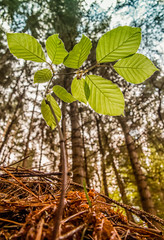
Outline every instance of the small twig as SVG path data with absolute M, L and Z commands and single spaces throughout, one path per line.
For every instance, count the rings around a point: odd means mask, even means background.
M 85 70 L 84 69 L 84 74 L 88 72 L 89 71 L 90 71 L 95 68 L 99 66 L 100 65 L 96 63 L 96 64 L 92 66 Z
M 4 168 L 1 167 L 1 169 L 2 169 L 14 179 L 15 179 L 15 181 L 21 185 L 25 190 L 26 188 L 26 192 L 27 191 L 33 195 L 37 200 L 41 201 L 38 196 L 37 196 L 25 185 L 12 174 Z
M 81 239 L 79 240 L 83 240 L 87 229 L 88 228 L 87 224 L 86 226 L 83 230 L 81 237 Z
M 36 240 L 41 240 L 42 236 L 43 227 L 44 223 L 44 219 L 42 218 L 39 222 L 37 226 L 38 231 L 37 232 L 35 239 Z
M 99 203 L 104 204 L 110 207 L 117 207 L 115 206 L 114 206 L 111 204 L 101 201 L 98 200 L 95 202 Z
M 8 222 L 13 224 L 23 226 L 25 224 L 14 221 L 6 219 L 0 218 L 0 221 L 4 222 Z
M 117 238 L 117 240 L 121 240 L 121 239 L 116 229 L 113 227 L 114 229 L 113 233 L 115 233 L 111 236 L 111 240 L 116 240 L 116 236 Z
M 48 84 L 45 91 L 45 96 L 43 97 L 46 97 L 46 95 L 49 89 L 51 83 L 55 74 L 55 72 L 51 64 L 47 62 L 47 63 L 49 66 L 52 72 L 52 76 L 48 83 Z
M 128 229 L 125 236 L 125 240 L 126 240 L 130 232 L 130 230 Z
M 44 96 L 45 98 L 47 94 L 51 83 L 53 79 L 54 75 L 53 75 L 49 82 L 48 83 L 48 84 L 45 91 L 45 96 Z
M 20 160 L 10 164 L 10 165 L 4 167 L 6 168 L 10 167 L 23 161 L 30 157 L 30 156 L 31 155 L 27 156 Z
M 38 212 L 34 215 L 33 214 L 33 219 L 37 218 L 38 217 L 44 212 L 51 208 L 52 207 L 54 207 L 54 204 L 50 204 L 50 205 L 44 207 Z
M 63 240 L 68 238 L 68 237 L 72 236 L 77 232 L 83 229 L 86 225 L 87 224 L 83 224 L 79 226 L 71 231 L 70 231 L 67 233 L 61 236 L 60 236 L 59 240 Z
M 150 220 L 149 222 L 149 219 L 145 216 L 144 215 L 145 221 L 146 222 L 147 222 L 149 226 L 150 227 L 154 228 L 158 230 L 158 229 L 153 223 L 152 224 Z
M 96 64 L 92 66 L 85 70 L 84 69 L 84 74 L 88 73 L 88 72 L 97 67 L 112 67 L 111 63 L 110 65 L 104 65 L 106 64 L 101 65 L 98 63 L 96 63 Z
M 130 230 L 131 229 L 133 231 L 138 230 L 139 231 L 140 229 L 140 232 L 145 233 L 150 233 L 150 232 L 155 235 L 159 237 L 162 235 L 162 232 L 158 230 L 148 228 L 140 227 L 142 226 L 137 226 L 135 227 L 123 224 L 120 224 L 116 223 L 118 224 L 114 225 L 115 228 L 119 227 L 128 228 Z
M 35 173 L 31 172 L 29 173 L 23 172 L 13 172 L 12 174 L 16 177 L 43 177 L 54 176 L 52 175 L 56 176 L 60 176 L 63 174 L 60 172 L 44 173 L 42 172 L 38 173 L 40 172 L 33 172 Z M 0 174 L 0 177 L 4 178 L 8 178 L 11 177 L 7 174 Z
M 72 72 L 68 73 L 56 73 L 56 75 L 73 75 L 77 73 L 75 72 Z
M 78 216 L 84 213 L 88 212 L 88 210 L 83 210 L 85 211 L 82 211 L 70 216 L 69 217 L 62 220 L 61 224 L 62 224 L 69 221 Z

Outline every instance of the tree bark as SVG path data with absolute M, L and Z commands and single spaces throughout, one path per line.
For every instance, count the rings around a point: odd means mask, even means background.
M 85 144 L 84 131 L 84 124 L 82 112 L 81 111 L 80 117 L 81 115 L 81 124 L 82 128 L 81 126 L 82 134 L 82 139 L 83 145 L 84 159 L 84 166 L 86 177 L 86 183 L 89 188 L 90 188 L 90 180 L 89 182 L 90 178 L 89 180 L 88 167 L 88 162 L 86 150 Z
M 23 95 L 24 95 L 23 93 L 20 97 L 20 99 L 19 99 L 14 111 L 13 115 L 10 122 L 8 122 L 7 126 L 4 133 L 3 134 L 4 138 L 0 146 L 0 153 L 1 153 L 5 145 L 6 144 L 7 144 L 11 130 L 12 130 L 13 126 L 16 122 L 18 118 L 17 113 L 20 107 L 22 102 L 21 101 Z
M 73 177 L 73 181 L 80 184 L 83 184 L 83 180 L 85 179 L 84 163 L 83 154 L 82 149 L 83 151 L 83 145 L 80 126 L 79 126 L 80 121 L 79 117 L 78 106 L 77 102 L 74 102 L 70 104 L 70 110 L 71 128 L 72 132 L 71 130 L 72 136 L 71 134 L 72 142 L 72 165 Z
M 43 127 L 41 123 L 40 126 L 41 124 L 41 141 L 40 152 L 39 165 L 39 172 L 41 170 L 41 166 L 42 162 L 43 151 L 44 137 L 44 124 Z M 41 122 L 42 124 L 42 119 Z
M 117 186 L 118 185 L 122 200 L 123 203 L 128 205 L 129 204 L 126 194 L 124 184 L 121 178 L 121 176 L 120 176 L 116 166 L 115 163 L 114 159 L 112 155 L 110 155 L 110 160 L 112 164 L 112 167 L 114 171 L 116 178 L 117 182 Z M 133 216 L 131 212 L 126 209 L 125 209 L 127 217 L 129 221 L 135 222 Z
M 131 135 L 130 134 L 130 129 L 126 121 L 126 118 L 124 117 L 119 117 L 121 116 L 117 117 L 117 118 L 121 126 L 124 133 L 125 139 L 126 144 L 130 159 L 132 167 L 139 193 L 143 210 L 156 215 L 156 211 L 154 207 L 154 205 L 149 188 L 147 182 L 146 178 L 142 170 L 141 165 L 139 159 L 138 152 L 137 154 L 135 143 Z
M 109 196 L 108 186 L 107 182 L 106 169 L 106 165 L 104 157 L 105 153 L 104 149 L 102 145 L 102 143 L 100 131 L 100 121 L 101 117 L 97 118 L 99 117 L 95 116 L 97 129 L 97 134 L 99 145 L 101 156 L 101 173 L 102 177 L 103 189 L 106 196 Z
M 34 115 L 36 103 L 38 94 L 38 88 L 39 84 L 37 87 L 37 88 L 34 102 L 30 121 L 29 129 L 27 137 L 26 142 L 24 153 L 24 156 L 22 156 L 26 159 L 23 160 L 22 165 L 23 167 L 27 167 L 27 161 L 30 160 L 25 158 L 27 156 L 29 148 L 29 144 L 32 131 L 32 127 Z

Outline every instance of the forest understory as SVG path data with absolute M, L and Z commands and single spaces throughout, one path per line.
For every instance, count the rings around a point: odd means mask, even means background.
M 109 239 L 114 240 L 121 239 L 128 240 L 135 239 L 139 240 L 154 239 L 152 240 L 164 239 L 163 232 L 164 221 L 158 217 L 135 208 L 118 202 L 104 195 L 100 194 L 93 189 L 87 190 L 88 194 L 84 191 L 84 187 L 81 185 L 70 181 L 65 198 L 64 212 L 60 227 L 59 238 L 60 240 L 65 239 L 90 240 L 88 239 L 101 240 L 105 240 Z M 1 178 L 0 189 L 0 240 L 7 240 L 9 239 L 14 240 L 24 239 L 29 240 L 49 240 L 53 239 L 53 232 L 55 224 L 55 216 L 60 194 L 61 182 L 60 173 L 54 172 L 48 173 L 26 169 L 21 167 L 17 168 L 9 167 L 1 168 L 0 180 Z M 128 220 L 125 214 L 125 209 L 132 212 L 136 223 L 128 221 Z M 160 231 L 154 224 L 154 222 L 160 226 Z

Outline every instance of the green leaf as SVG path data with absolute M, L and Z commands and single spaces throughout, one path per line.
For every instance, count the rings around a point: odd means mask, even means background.
M 107 115 L 115 116 L 123 114 L 124 110 L 124 97 L 121 91 L 116 84 L 113 83 L 109 80 L 107 80 L 99 76 L 93 75 L 89 75 L 86 77 L 86 81 L 88 85 L 90 90 L 90 94 L 88 100 L 88 101 L 90 105 L 97 113 Z
M 73 102 L 77 100 L 69 93 L 68 93 L 66 89 L 58 85 L 55 85 L 53 88 L 53 92 L 63 101 L 68 103 L 72 103 Z
M 52 78 L 52 74 L 50 70 L 48 69 L 41 69 L 43 70 L 38 70 L 34 75 L 34 83 L 43 83 L 47 82 Z
M 44 62 L 46 61 L 44 53 L 41 46 L 37 40 L 33 37 L 27 34 L 23 33 L 7 33 L 8 47 L 9 45 L 10 52 L 18 58 L 21 58 L 25 60 L 30 60 L 36 62 Z
M 104 34 L 99 40 L 96 50 L 96 56 L 97 62 L 101 63 L 106 62 L 112 62 L 130 55 L 135 54 L 138 49 L 140 44 L 141 38 L 141 30 L 140 28 L 136 28 L 125 26 L 123 27 L 118 27 Z
M 134 54 L 134 55 L 121 60 L 117 62 L 114 66 L 114 68 L 117 72 L 119 74 L 127 81 L 131 83 L 137 84 L 141 83 L 151 76 L 155 71 L 159 71 L 158 70 L 150 60 L 145 56 L 141 54 Z
M 74 46 L 73 50 L 69 52 L 68 56 L 65 58 L 64 63 L 64 64 L 66 67 L 78 69 L 83 63 L 87 58 L 89 54 L 92 47 L 92 44 L 89 38 L 88 38 L 84 35 L 83 35 L 79 43 Z
M 80 79 L 74 78 L 71 85 L 71 90 L 72 94 L 74 97 L 75 98 L 79 101 L 84 103 L 87 104 L 87 100 L 85 92 L 86 87 L 86 83 L 84 79 Z
M 45 100 L 44 98 L 41 104 L 41 112 L 45 121 L 46 121 L 47 125 L 51 127 L 52 131 L 56 126 L 56 122 L 50 108 L 48 104 L 47 105 Z M 53 97 L 49 94 L 46 97 L 46 98 L 50 103 L 54 111 L 58 121 L 62 120 L 61 119 L 61 111 L 57 103 Z
M 60 38 L 57 36 L 60 34 L 55 34 L 49 37 L 48 38 L 46 42 L 46 47 L 48 55 L 51 60 L 53 64 L 58 64 L 63 63 L 64 58 L 66 57 L 68 53 L 65 49 L 64 44 Z

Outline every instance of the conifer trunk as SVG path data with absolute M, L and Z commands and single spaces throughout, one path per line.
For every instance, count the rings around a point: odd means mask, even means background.
M 121 195 L 122 201 L 125 204 L 129 204 L 126 194 L 124 184 L 122 180 L 116 167 L 115 162 L 112 155 L 110 155 L 110 159 L 112 164 L 112 167 L 114 171 L 119 189 Z M 134 222 L 134 220 L 133 216 L 131 212 L 125 209 L 128 220 Z
M 142 170 L 139 159 L 138 152 L 137 154 L 135 143 L 131 135 L 130 134 L 130 129 L 126 121 L 126 118 L 124 117 L 117 117 L 118 120 L 121 126 L 124 133 L 125 139 L 126 144 L 130 159 L 133 171 L 140 196 L 141 202 L 143 209 L 144 210 L 152 214 L 155 214 L 156 216 L 156 211 L 154 207 L 153 201 L 151 195 L 147 182 L 146 178 Z
M 83 184 L 83 180 L 85 179 L 84 162 L 83 155 L 83 145 L 81 133 L 80 124 L 79 125 L 80 121 L 79 117 L 78 106 L 77 101 L 70 104 L 70 112 L 71 126 L 71 130 L 72 136 L 71 134 L 72 142 L 72 165 L 73 177 L 73 181 L 80 184 Z
M 84 133 L 85 135 L 84 130 L 84 124 L 83 117 L 82 113 L 80 114 L 81 118 L 81 124 L 82 128 L 81 126 L 82 134 L 83 149 L 84 155 L 84 168 L 86 176 L 86 183 L 89 188 L 90 188 L 90 182 L 88 170 L 88 162 L 86 150 L 85 143 Z
M 101 172 L 103 187 L 104 192 L 106 196 L 109 196 L 108 186 L 107 182 L 106 169 L 106 165 L 104 157 L 105 153 L 104 149 L 102 145 L 102 143 L 100 131 L 100 123 L 101 119 L 100 115 L 99 118 L 96 116 L 95 116 L 97 129 L 97 133 L 99 145 L 99 147 L 101 155 Z
M 20 109 L 22 102 L 23 101 L 21 101 L 24 95 L 24 91 L 23 94 L 21 94 L 18 100 L 18 102 L 16 106 L 11 119 L 10 122 L 8 122 L 7 126 L 4 133 L 3 134 L 4 139 L 3 140 L 1 143 L 0 148 L 0 153 L 2 153 L 4 147 L 7 143 L 9 139 L 10 134 L 14 124 L 15 124 L 18 118 L 17 114 L 19 109 Z
M 30 121 L 28 133 L 25 146 L 24 154 L 24 158 L 27 156 L 29 148 L 30 139 L 32 131 L 32 127 L 34 115 L 36 103 L 38 94 L 38 88 L 39 84 L 37 87 L 35 98 L 33 105 L 33 107 Z M 27 166 L 28 159 L 24 159 L 23 163 L 22 161 L 22 166 L 24 167 L 28 167 Z

